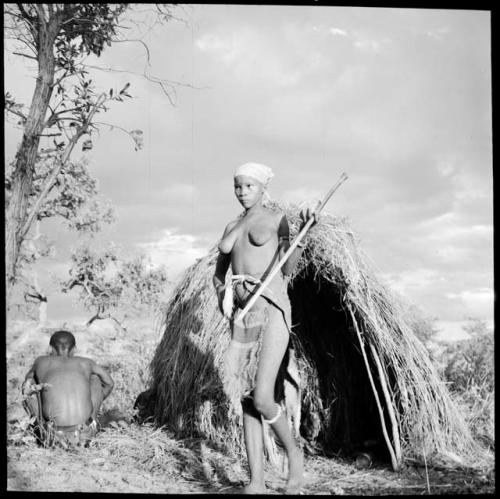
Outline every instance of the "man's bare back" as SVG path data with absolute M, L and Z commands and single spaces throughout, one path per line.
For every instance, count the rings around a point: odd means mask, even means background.
M 41 403 L 41 415 L 35 404 L 30 404 L 31 410 L 45 421 L 51 421 L 58 427 L 69 427 L 75 425 L 87 424 L 91 419 L 96 420 L 101 403 L 112 391 L 114 384 L 112 379 L 105 370 L 89 358 L 74 356 L 75 341 L 73 335 L 66 331 L 57 331 L 51 338 L 52 354 L 38 357 L 26 375 L 24 386 L 35 384 L 42 386 L 40 395 Z
M 41 394 L 42 400 L 43 416 L 45 420 L 52 420 L 59 426 L 66 426 L 83 423 L 93 416 L 93 407 L 90 386 L 91 375 L 96 373 L 96 364 L 91 359 L 80 357 L 43 356 L 36 359 L 34 369 L 35 378 L 39 384 L 46 384 Z

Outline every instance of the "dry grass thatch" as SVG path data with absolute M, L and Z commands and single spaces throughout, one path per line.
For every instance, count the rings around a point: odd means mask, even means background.
M 390 459 L 395 469 L 405 460 L 434 463 L 447 459 L 466 465 L 478 460 L 481 450 L 475 442 L 432 363 L 425 348 L 415 336 L 405 316 L 406 306 L 376 276 L 346 219 L 325 215 L 309 233 L 304 255 L 289 283 L 289 295 L 292 303 L 294 330 L 293 342 L 298 359 L 302 380 L 302 411 L 301 434 L 310 447 L 322 447 L 324 451 L 349 453 L 378 441 L 383 457 Z M 152 409 L 156 423 L 174 429 L 181 435 L 200 435 L 226 446 L 229 451 L 240 452 L 242 435 L 238 411 L 224 395 L 220 378 L 222 356 L 230 336 L 227 322 L 218 311 L 212 280 L 218 250 L 214 249 L 188 269 L 166 305 L 159 326 L 163 334 L 150 366 L 150 389 L 154 395 Z M 299 210 L 295 207 L 285 207 L 293 234 L 297 228 Z

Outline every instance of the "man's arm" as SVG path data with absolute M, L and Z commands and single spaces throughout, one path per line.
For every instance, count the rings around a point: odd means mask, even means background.
M 91 369 L 92 367 L 91 373 L 96 375 L 100 378 L 103 389 L 103 401 L 110 394 L 114 386 L 114 382 L 111 377 L 106 370 L 93 361 L 91 363 Z
M 28 372 L 26 373 L 24 381 L 21 388 L 23 394 L 27 394 L 30 390 L 31 385 L 37 384 L 36 383 L 36 369 L 38 358 L 37 358 Z

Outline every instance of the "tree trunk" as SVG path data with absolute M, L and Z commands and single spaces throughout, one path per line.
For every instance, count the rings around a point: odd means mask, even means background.
M 53 89 L 55 68 L 54 43 L 60 27 L 58 18 L 52 17 L 46 22 L 42 19 L 38 19 L 38 25 L 36 31 L 36 37 L 38 68 L 38 74 L 30 108 L 21 142 L 16 156 L 12 179 L 12 191 L 6 216 L 6 231 L 5 252 L 7 300 L 11 295 L 12 288 L 16 278 L 16 271 L 21 245 L 26 234 L 29 229 L 25 224 L 27 219 L 29 199 L 32 188 L 35 164 L 40 140 L 40 136 L 43 131 L 46 114 Z
M 39 305 L 39 327 L 45 327 L 47 324 L 47 314 L 48 304 L 46 299 L 45 301 L 41 301 Z

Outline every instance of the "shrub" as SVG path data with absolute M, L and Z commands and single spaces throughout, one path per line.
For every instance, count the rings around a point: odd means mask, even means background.
M 470 335 L 469 339 L 458 341 L 448 346 L 444 353 L 444 365 L 443 374 L 457 402 L 463 408 L 468 423 L 474 436 L 485 445 L 494 449 L 494 341 L 493 332 L 489 330 L 484 322 L 472 318 L 463 329 Z
M 482 394 L 491 393 L 494 391 L 494 341 L 492 332 L 488 330 L 484 322 L 476 320 L 470 320 L 472 321 L 463 328 L 471 337 L 468 339 L 456 342 L 448 347 L 445 352 L 445 364 L 444 375 L 446 379 L 450 384 L 451 389 L 457 392 L 462 393 L 466 392 L 473 388 L 476 389 L 480 388 Z

